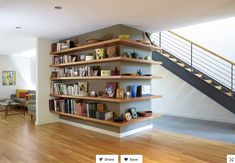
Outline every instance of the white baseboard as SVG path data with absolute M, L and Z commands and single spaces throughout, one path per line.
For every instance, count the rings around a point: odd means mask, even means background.
M 58 122 L 59 119 L 54 119 L 56 120 L 51 120 L 40 122 L 36 120 L 35 123 L 35 125 L 41 125 L 53 123 Z
M 143 131 L 148 130 L 153 128 L 153 124 L 149 124 L 151 125 L 148 125 L 135 129 L 122 133 L 120 133 L 120 138 L 121 138 L 131 135 L 138 133 Z
M 74 126 L 89 130 L 94 131 L 99 133 L 104 134 L 115 137 L 120 138 L 122 138 L 136 133 L 141 132 L 145 130 L 151 129 L 153 128 L 153 124 L 152 124 L 145 126 L 135 129 L 122 133 L 117 133 L 115 132 L 102 129 L 90 126 L 78 123 L 65 120 L 61 119 L 59 119 L 58 122 L 60 122 Z
M 212 121 L 217 122 L 228 123 L 235 124 L 235 120 L 226 119 L 213 117 L 205 116 L 191 115 L 179 113 L 171 112 L 156 112 L 159 114 L 174 116 L 189 118 L 197 119 L 201 120 Z

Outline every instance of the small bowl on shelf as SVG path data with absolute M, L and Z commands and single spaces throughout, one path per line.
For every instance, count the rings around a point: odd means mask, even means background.
M 91 39 L 88 39 L 87 42 L 88 43 L 90 44 L 100 42 L 100 40 L 95 38 Z
M 138 116 L 141 117 L 150 117 L 152 115 L 152 111 L 140 111 L 142 112 L 137 112 Z
M 112 121 L 117 122 L 123 122 L 123 118 L 121 117 L 117 117 L 112 119 L 114 120 Z
M 128 40 L 130 36 L 128 35 L 119 35 L 119 39 Z

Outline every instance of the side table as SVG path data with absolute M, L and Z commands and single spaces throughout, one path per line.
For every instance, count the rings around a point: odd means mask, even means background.
M 25 110 L 24 110 L 22 105 L 20 104 L 22 103 L 16 102 L 0 102 L 0 108 L 3 108 L 1 109 L 0 110 L 0 112 L 5 112 L 5 118 L 8 116 L 15 115 L 24 114 L 25 116 Z M 18 106 L 20 107 L 20 111 L 16 113 L 9 114 L 9 113 L 7 112 L 11 110 L 15 107 Z

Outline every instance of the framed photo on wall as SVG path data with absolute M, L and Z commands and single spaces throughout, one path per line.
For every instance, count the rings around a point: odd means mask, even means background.
M 15 85 L 16 85 L 16 71 L 2 71 L 2 85 L 8 86 Z

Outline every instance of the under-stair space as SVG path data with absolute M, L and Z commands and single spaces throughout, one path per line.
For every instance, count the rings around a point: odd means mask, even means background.
M 157 51 L 153 52 L 153 60 L 155 60 L 163 62 L 162 66 L 181 78 L 205 94 L 235 114 L 235 79 L 235 69 L 235 63 L 189 40 L 171 31 L 165 31 L 157 33 L 151 35 L 151 42 L 162 49 L 161 51 Z

